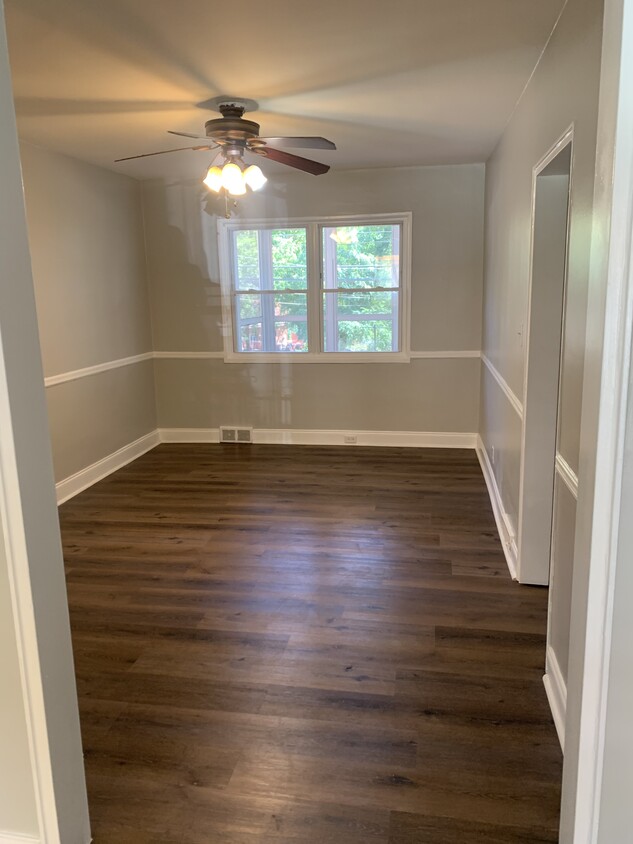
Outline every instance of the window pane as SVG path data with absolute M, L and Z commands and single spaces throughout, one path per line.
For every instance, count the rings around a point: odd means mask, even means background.
M 323 271 L 324 285 L 325 289 L 346 288 L 400 287 L 400 225 L 376 225 L 376 226 L 323 227 Z
M 303 352 L 308 351 L 307 322 L 307 294 L 286 293 L 274 296 L 275 340 L 275 351 L 296 352 Z
M 259 232 L 255 230 L 243 230 L 233 232 L 234 243 L 235 289 L 260 289 L 261 285 L 260 274 L 259 243 Z
M 392 322 L 387 320 L 351 321 L 342 320 L 338 322 L 337 347 L 336 351 L 343 352 L 389 352 L 396 351 L 393 342 L 394 335 Z
M 343 293 L 324 292 L 323 314 L 324 326 L 324 349 L 328 352 L 393 352 L 399 350 L 398 330 L 399 322 L 398 293 L 382 291 L 359 291 Z
M 239 351 L 246 352 L 258 352 L 262 351 L 263 344 L 262 337 L 262 322 L 240 325 L 239 338 Z
M 274 295 L 274 312 L 276 317 L 283 316 L 289 316 L 298 317 L 302 320 L 306 321 L 307 309 L 307 295 L 302 293 L 284 293 Z
M 274 289 L 307 289 L 307 246 L 306 229 L 298 229 L 279 229 L 271 231 L 272 268 Z
M 298 322 L 291 320 L 275 321 L 275 351 L 288 352 L 308 352 L 307 322 Z
M 262 316 L 262 306 L 261 301 L 262 297 L 258 294 L 240 294 L 236 297 L 238 318 L 240 322 L 256 317 L 261 320 Z
M 335 298 L 339 316 L 346 315 L 361 316 L 369 314 L 397 315 L 398 299 L 399 294 L 385 291 L 363 292 L 339 294 L 339 293 L 326 294 L 326 299 Z

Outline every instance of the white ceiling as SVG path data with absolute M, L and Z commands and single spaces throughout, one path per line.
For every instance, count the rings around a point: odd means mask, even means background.
M 321 134 L 337 143 L 338 151 L 315 153 L 314 157 L 338 168 L 352 168 L 485 161 L 494 147 L 540 55 L 564 0 L 266 0 L 215 1 L 211 0 L 5 0 L 19 132 L 25 140 L 141 178 L 194 176 L 207 164 L 208 152 L 182 152 L 114 166 L 113 158 L 185 145 L 166 133 L 167 129 L 202 132 L 205 120 L 218 115 L 196 105 L 220 93 L 259 101 L 260 110 L 247 115 L 261 124 L 263 135 Z

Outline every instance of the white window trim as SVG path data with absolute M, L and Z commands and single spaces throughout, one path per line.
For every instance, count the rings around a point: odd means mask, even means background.
M 317 363 L 407 363 L 411 360 L 410 339 L 411 242 L 412 212 L 344 216 L 238 219 L 218 220 L 217 228 L 223 320 L 224 361 L 228 363 L 291 363 L 296 364 Z M 400 283 L 400 333 L 401 349 L 396 352 L 322 352 L 318 316 L 321 306 L 319 285 L 310 284 L 310 278 L 320 278 L 321 245 L 319 240 L 317 224 L 328 227 L 368 224 L 377 225 L 381 223 L 395 225 L 400 224 L 402 228 L 400 247 L 401 270 Z M 290 228 L 308 226 L 307 237 L 314 237 L 308 252 L 308 325 L 312 335 L 318 337 L 318 350 L 304 353 L 290 352 L 235 352 L 234 331 L 234 318 L 232 304 L 232 275 L 230 251 L 230 233 L 235 230 L 250 228 Z

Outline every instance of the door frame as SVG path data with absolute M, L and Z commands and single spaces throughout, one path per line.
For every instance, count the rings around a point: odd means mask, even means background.
M 574 560 L 567 705 L 560 836 L 560 844 L 597 844 L 601 842 L 600 821 L 615 581 L 618 564 L 618 545 L 627 407 L 631 377 L 633 325 L 633 0 L 605 0 L 591 245 L 586 334 L 578 498 Z
M 523 412 L 521 424 L 520 475 L 517 538 L 517 578 L 519 582 L 540 585 L 548 585 L 550 556 L 547 560 L 547 572 L 544 566 L 530 570 L 525 561 L 524 546 L 524 523 L 526 503 L 525 476 L 527 429 L 528 413 L 528 391 L 530 364 L 530 336 L 532 317 L 534 257 L 536 218 L 536 198 L 538 177 L 549 164 L 568 146 L 570 147 L 570 171 L 567 204 L 566 237 L 566 250 L 564 272 L 561 329 L 561 346 L 558 364 L 559 389 L 557 400 L 557 420 L 560 403 L 560 370 L 562 359 L 565 324 L 565 305 L 567 296 L 571 215 L 571 204 L 575 146 L 574 139 L 575 126 L 573 122 L 533 167 L 532 174 L 531 203 L 531 218 L 528 291 L 526 321 L 524 329 L 525 343 L 522 401 Z M 552 465 L 555 471 L 555 458 Z

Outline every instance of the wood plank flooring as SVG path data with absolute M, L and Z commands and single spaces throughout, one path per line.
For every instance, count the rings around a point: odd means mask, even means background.
M 551 844 L 557 840 L 562 757 L 542 686 L 547 591 L 510 582 L 481 473 L 473 451 L 222 445 L 163 445 L 60 507 L 94 844 Z

